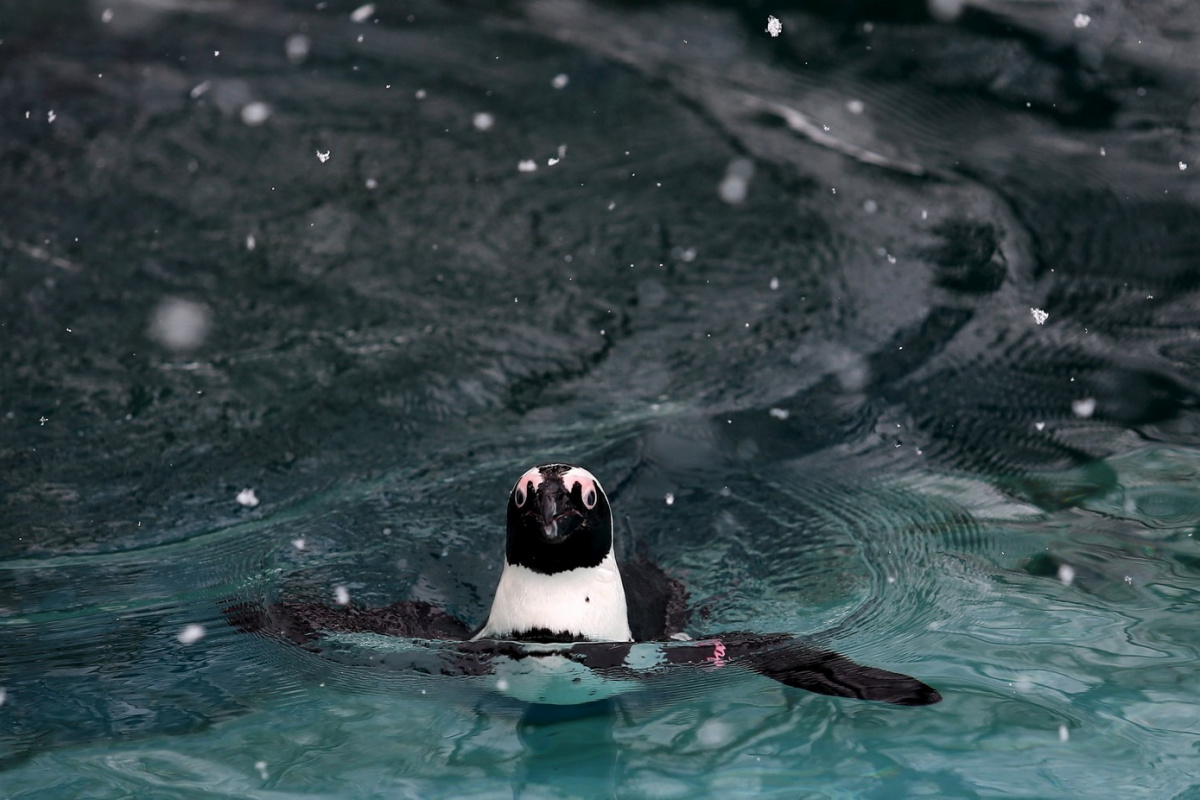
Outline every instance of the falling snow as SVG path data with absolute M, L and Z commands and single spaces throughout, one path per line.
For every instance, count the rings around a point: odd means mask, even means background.
M 344 606 L 350 604 L 350 596 L 347 587 L 343 585 L 335 586 L 335 600 L 337 604 Z
M 496 689 L 500 692 L 507 692 L 509 688 L 509 684 L 507 680 L 503 678 L 499 678 L 496 683 Z
M 773 16 L 769 16 L 768 18 L 766 30 L 773 38 L 779 36 L 782 32 L 782 24 L 780 20 Z
M 675 496 L 671 493 L 667 492 L 664 498 L 665 503 L 669 506 L 673 505 L 675 501 Z
M 293 540 L 292 540 L 291 544 L 296 550 L 301 551 L 305 550 L 307 546 L 305 538 L 298 538 Z
M 782 408 L 774 407 L 769 410 L 769 415 L 773 418 L 780 420 L 787 420 L 790 414 L 788 410 Z
M 362 23 L 367 21 L 376 13 L 376 6 L 372 3 L 368 3 L 356 8 L 350 15 L 351 22 Z
M 1069 741 L 1069 730 L 1066 724 L 1061 724 L 1058 729 L 1058 736 L 1060 742 L 1065 743 Z
M 253 234 L 248 234 L 245 241 L 245 244 L 248 251 L 254 251 L 257 245 L 256 238 Z
M 1090 418 L 1093 414 L 1096 408 L 1096 400 L 1093 398 L 1083 398 L 1072 401 L 1072 412 L 1078 417 L 1084 419 Z
M 732 205 L 740 204 L 746 199 L 750 182 L 755 170 L 753 162 L 744 158 L 736 158 L 729 163 L 726 173 L 718 188 L 718 194 L 723 201 Z
M 1187 170 L 1188 166 L 1187 162 L 1180 161 L 1178 165 L 1179 169 L 1183 171 Z
M 1045 422 L 1036 422 L 1035 424 L 1035 428 L 1039 431 L 1043 431 L 1045 427 Z
M 769 283 L 769 288 L 773 291 L 779 290 L 780 285 L 780 280 L 776 277 L 772 277 Z
M 489 131 L 493 126 L 495 121 L 494 117 L 491 113 L 483 112 L 479 112 L 474 115 L 472 121 L 475 128 L 480 131 Z
M 1048 318 L 1048 313 L 1040 308 L 1032 308 L 1030 309 L 1033 319 L 1037 325 L 1041 325 L 1045 323 Z
M 859 115 L 863 113 L 865 109 L 865 104 L 860 100 L 855 99 L 847 102 L 846 107 L 849 112 L 856 115 Z
M 203 344 L 209 332 L 211 315 L 209 309 L 202 304 L 187 300 L 175 298 L 168 298 L 161 301 L 151 314 L 148 333 L 150 338 L 167 349 L 179 352 L 192 350 Z
M 183 644 L 188 645 L 192 644 L 202 639 L 205 635 L 205 630 L 203 626 L 198 624 L 187 624 L 177 636 L 178 641 Z
M 252 508 L 258 506 L 260 501 L 253 488 L 247 488 L 240 491 L 236 497 L 236 501 L 241 505 L 245 507 Z
M 526 173 L 530 173 L 537 170 L 537 163 L 531 159 L 527 159 L 519 162 L 518 167 L 519 172 Z
M 101 17 L 101 21 L 105 24 L 111 23 L 114 17 L 114 13 L 111 8 L 107 8 L 103 10 Z
M 316 152 L 316 156 L 321 163 L 325 163 L 330 159 L 331 151 L 322 152 L 318 150 Z
M 1088 15 L 1083 13 L 1077 13 L 1073 20 L 1074 27 L 1079 28 L 1086 28 L 1090 23 L 1092 18 Z
M 247 104 L 241 110 L 241 116 L 243 123 L 249 126 L 254 127 L 262 125 L 271 115 L 273 110 L 269 104 L 260 101 L 256 101 Z
M 269 778 L 269 773 L 267 767 L 267 762 L 262 760 L 256 761 L 254 767 L 259 773 L 261 779 L 265 781 Z
M 553 78 L 551 84 L 554 89 L 560 90 L 566 87 L 569 82 L 569 76 L 564 73 L 560 73 Z
M 288 37 L 285 42 L 285 53 L 288 61 L 294 65 L 298 65 L 304 62 L 307 58 L 311 50 L 311 40 L 306 36 L 302 34 L 295 34 Z

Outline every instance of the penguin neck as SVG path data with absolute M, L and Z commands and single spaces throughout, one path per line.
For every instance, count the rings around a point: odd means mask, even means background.
M 582 638 L 595 641 L 632 641 L 623 586 L 615 558 L 611 549 L 599 565 L 545 574 L 506 561 L 487 622 L 474 639 L 508 639 L 520 641 L 522 634 L 537 632 L 539 640 L 548 632 L 553 636 L 561 635 L 564 641 Z

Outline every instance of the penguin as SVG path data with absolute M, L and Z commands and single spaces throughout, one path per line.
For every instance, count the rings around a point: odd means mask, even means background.
M 618 564 L 614 543 L 613 515 L 606 493 L 594 475 L 582 467 L 555 462 L 526 470 L 509 493 L 503 568 L 486 621 L 475 630 L 448 613 L 422 601 L 401 601 L 383 608 L 337 607 L 290 601 L 260 607 L 242 603 L 225 609 L 232 624 L 241 631 L 281 637 L 319 653 L 327 639 L 342 633 L 373 633 L 403 639 L 393 650 L 369 657 L 372 665 L 436 674 L 492 677 L 495 688 L 530 703 L 573 704 L 602 700 L 636 688 L 641 680 L 670 668 L 742 667 L 794 688 L 826 695 L 910 706 L 930 705 L 942 700 L 937 690 L 910 676 L 860 664 L 793 634 L 731 632 L 693 640 L 687 633 L 687 593 L 684 585 L 642 555 Z

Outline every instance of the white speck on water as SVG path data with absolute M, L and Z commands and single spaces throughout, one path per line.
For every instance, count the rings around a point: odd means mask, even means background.
M 1104 156 L 1106 156 L 1106 148 L 1102 146 L 1099 150 L 1099 154 L 1103 157 Z
M 507 680 L 503 678 L 501 678 L 496 681 L 496 687 L 497 691 L 502 692 L 507 692 L 509 688 L 509 684 Z
M 555 157 L 549 157 L 547 161 L 547 166 L 553 166 L 559 163 L 559 159 Z
M 1073 401 L 1071 405 L 1073 414 L 1078 417 L 1084 419 L 1090 418 L 1093 414 L 1096 408 L 1096 400 L 1093 398 L 1081 398 Z
M 774 16 L 769 15 L 767 22 L 766 31 L 774 38 L 779 36 L 782 32 L 782 24 L 780 20 Z
M 664 500 L 667 506 L 673 505 L 675 501 L 675 496 L 669 492 L 665 494 Z
M 846 107 L 849 112 L 856 115 L 862 114 L 865 110 L 865 104 L 860 100 L 854 99 L 846 102 Z
M 560 73 L 553 78 L 551 82 L 552 88 L 560 90 L 567 86 L 569 82 L 569 76 L 564 73 Z
M 530 173 L 537 170 L 537 165 L 535 161 L 531 159 L 527 159 L 519 162 L 518 167 L 519 172 L 526 173 Z
M 43 415 L 39 417 L 39 422 L 41 427 L 45 427 L 44 426 L 49 420 L 49 418 L 48 418 Z
M 177 636 L 178 641 L 183 644 L 188 645 L 195 643 L 205 636 L 205 631 L 204 626 L 192 623 L 185 626 Z
M 298 65 L 304 62 L 311 52 L 311 40 L 306 36 L 302 34 L 293 34 L 286 39 L 285 44 L 285 53 L 289 62 L 294 65 Z
M 611 211 L 615 210 L 616 206 L 616 202 L 611 200 L 607 207 L 607 211 Z
M 886 256 L 887 261 L 892 264 L 895 264 L 897 260 L 893 254 L 888 253 Z
M 269 773 L 267 767 L 267 762 L 262 760 L 256 761 L 254 767 L 259 773 L 261 779 L 265 781 L 269 778 Z
M 768 412 L 771 417 L 778 420 L 786 420 L 790 415 L 789 411 L 783 408 L 773 407 Z
M 56 118 L 56 113 L 52 110 L 50 110 L 47 115 L 49 123 L 53 123 Z
M 318 150 L 316 152 L 316 156 L 321 163 L 324 163 L 328 161 L 331 155 L 331 151 L 322 152 Z
M 362 23 L 370 19 L 376 13 L 376 6 L 372 2 L 361 6 L 352 11 L 350 15 L 351 22 Z
M 1079 28 L 1085 28 L 1090 24 L 1091 18 L 1089 15 L 1082 13 L 1077 13 L 1073 20 L 1074 27 Z
M 870 214 L 874 214 L 878 209 L 878 204 L 873 200 L 869 199 L 863 202 L 863 209 L 866 213 Z
M 350 602 L 350 596 L 347 587 L 343 585 L 335 586 L 335 602 L 339 605 L 347 606 Z
M 1048 313 L 1040 308 L 1032 308 L 1030 309 L 1033 319 L 1037 325 L 1041 325 L 1045 323 L 1048 318 Z
M 746 199 L 750 181 L 754 174 L 755 168 L 753 162 L 744 158 L 735 158 L 729 164 L 725 175 L 718 188 L 719 197 L 725 202 L 732 205 L 740 204 Z
M 252 234 L 248 234 L 245 241 L 245 244 L 248 251 L 254 251 L 257 245 L 256 241 L 256 237 Z
M 493 126 L 495 121 L 494 117 L 491 113 L 483 112 L 479 112 L 473 115 L 473 124 L 476 129 L 480 131 L 489 131 Z
M 780 280 L 776 277 L 772 277 L 769 283 L 769 288 L 773 291 L 779 290 L 780 285 Z
M 378 183 L 376 179 L 372 178 L 368 178 L 365 182 L 365 187 L 369 190 L 373 190 L 378 187 Z
M 101 21 L 105 24 L 111 23 L 115 14 L 111 8 L 107 8 L 102 11 L 101 17 Z
M 1035 422 L 1035 428 L 1039 431 L 1043 431 L 1045 427 L 1046 422 Z
M 1066 724 L 1060 724 L 1058 731 L 1058 738 L 1061 743 L 1065 743 L 1069 741 L 1069 730 Z
M 248 126 L 255 127 L 263 124 L 271 115 L 273 110 L 269 104 L 260 101 L 256 101 L 246 104 L 241 110 L 241 116 L 243 123 Z
M 1188 166 L 1187 162 L 1180 161 L 1178 164 L 1180 170 L 1183 171 L 1187 170 Z
M 927 220 L 928 218 L 928 211 L 926 210 L 922 210 L 921 215 L 921 219 L 923 220 Z
M 1064 586 L 1071 586 L 1076 575 L 1074 568 L 1066 564 L 1061 564 L 1057 571 L 1057 577 Z
M 307 546 L 306 541 L 303 537 L 294 539 L 291 543 L 296 550 L 301 551 L 305 550 Z
M 1124 576 L 1124 582 L 1128 585 L 1132 585 L 1134 579 L 1130 576 Z
M 695 247 L 690 247 L 683 250 L 680 255 L 681 260 L 687 263 L 693 262 L 696 259 L 697 251 Z
M 210 328 L 210 313 L 207 307 L 197 302 L 176 298 L 167 298 L 160 302 L 152 312 L 149 325 L 148 336 L 159 344 L 171 350 L 179 352 L 191 350 L 201 345 L 206 338 Z
M 251 488 L 247 488 L 240 491 L 236 496 L 236 500 L 241 506 L 252 508 L 258 506 L 260 501 L 256 494 L 255 490 Z
M 895 584 L 896 578 L 893 576 L 888 575 L 886 579 L 887 583 L 891 584 Z

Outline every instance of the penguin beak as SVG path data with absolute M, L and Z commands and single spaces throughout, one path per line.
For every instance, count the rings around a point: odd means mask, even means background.
M 546 541 L 555 541 L 559 536 L 558 510 L 556 498 L 553 493 L 547 492 L 541 496 L 540 508 L 541 512 L 540 519 Z

